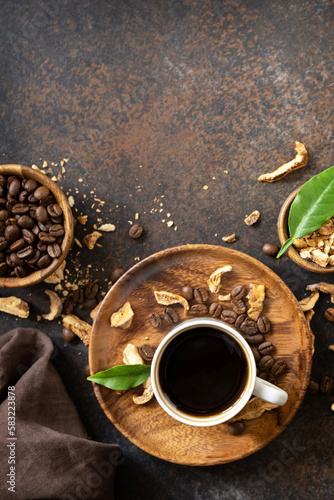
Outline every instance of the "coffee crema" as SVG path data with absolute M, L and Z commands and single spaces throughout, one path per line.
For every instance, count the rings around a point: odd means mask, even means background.
M 248 364 L 242 348 L 230 335 L 223 331 L 215 328 L 205 326 L 192 328 L 177 336 L 166 348 L 161 358 L 159 368 L 159 378 L 162 389 L 171 402 L 181 411 L 190 415 L 201 416 L 207 416 L 220 413 L 233 405 L 242 393 L 246 385 L 248 377 Z

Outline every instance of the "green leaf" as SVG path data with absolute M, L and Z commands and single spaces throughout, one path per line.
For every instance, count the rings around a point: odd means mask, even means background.
M 144 382 L 150 376 L 150 365 L 139 364 L 137 365 L 117 365 L 106 370 L 97 373 L 87 378 L 89 380 L 113 390 L 125 390 L 136 387 Z
M 334 215 L 334 166 L 313 177 L 302 186 L 290 207 L 288 222 L 290 237 L 281 248 L 277 256 L 278 259 L 291 245 L 295 239 L 301 238 L 318 229 L 328 220 Z

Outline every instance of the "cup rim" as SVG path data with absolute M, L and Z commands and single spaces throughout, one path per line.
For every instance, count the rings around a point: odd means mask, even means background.
M 172 329 L 164 338 L 159 345 L 154 355 L 151 366 L 151 382 L 154 394 L 158 402 L 165 412 L 175 419 L 186 424 L 201 427 L 206 427 L 220 424 L 230 419 L 240 412 L 249 400 L 253 392 L 256 379 L 256 363 L 251 349 L 246 341 L 234 327 L 220 320 L 212 318 L 202 317 L 184 321 Z M 223 331 L 235 339 L 244 352 L 248 367 L 248 379 L 242 392 L 234 403 L 230 407 L 215 415 L 203 416 L 190 415 L 176 408 L 176 407 L 163 392 L 158 377 L 159 367 L 162 355 L 166 348 L 174 338 L 195 326 L 208 326 Z

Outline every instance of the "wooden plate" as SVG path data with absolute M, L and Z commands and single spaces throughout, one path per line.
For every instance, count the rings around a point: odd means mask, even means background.
M 122 351 L 129 342 L 139 347 L 146 343 L 156 346 L 172 327 L 164 322 L 160 328 L 153 328 L 147 318 L 151 312 L 162 312 L 165 308 L 155 302 L 153 290 L 163 290 L 178 293 L 183 285 L 207 286 L 207 279 L 216 269 L 228 264 L 232 266 L 232 272 L 224 275 L 221 293 L 229 293 L 234 286 L 243 284 L 247 286 L 252 282 L 266 285 L 266 298 L 263 313 L 272 321 L 272 331 L 266 336 L 276 347 L 275 358 L 285 359 L 291 369 L 279 379 L 279 385 L 290 395 L 287 404 L 274 411 L 266 412 L 259 418 L 246 422 L 246 431 L 242 436 L 235 437 L 228 434 L 226 424 L 203 428 L 188 426 L 175 420 L 163 411 L 155 399 L 142 406 L 135 405 L 132 400 L 133 393 L 142 393 L 141 387 L 120 394 L 98 385 L 94 385 L 95 394 L 103 410 L 114 425 L 132 442 L 145 451 L 164 460 L 187 465 L 212 465 L 230 462 L 248 456 L 266 445 L 282 432 L 294 416 L 302 401 L 309 381 L 311 365 L 311 340 L 303 314 L 294 295 L 277 275 L 264 265 L 248 255 L 222 247 L 207 245 L 187 245 L 162 251 L 147 258 L 129 270 L 112 288 L 104 299 L 94 323 L 89 352 L 90 369 L 92 374 L 118 364 L 123 364 Z M 131 327 L 125 330 L 110 327 L 110 315 L 121 307 L 127 299 L 131 302 L 135 315 Z M 183 322 L 186 318 L 181 306 L 174 306 Z M 210 302 L 217 296 L 211 293 Z

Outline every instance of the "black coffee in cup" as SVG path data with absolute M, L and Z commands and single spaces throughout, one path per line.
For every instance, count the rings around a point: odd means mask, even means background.
M 248 365 L 244 352 L 238 343 L 229 335 L 221 330 L 206 326 L 202 326 L 187 330 L 179 335 L 168 344 L 161 358 L 159 368 L 159 378 L 162 389 L 171 402 L 180 410 L 190 415 L 205 416 L 217 414 L 232 406 L 243 392 L 248 378 Z

